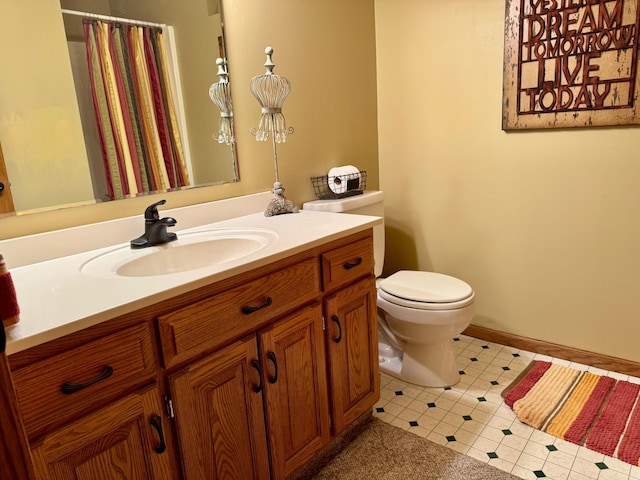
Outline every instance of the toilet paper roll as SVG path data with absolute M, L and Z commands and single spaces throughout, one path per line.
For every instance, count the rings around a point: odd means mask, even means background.
M 342 194 L 352 190 L 357 190 L 360 185 L 360 177 L 361 177 L 359 169 L 351 165 L 342 166 L 331 168 L 328 173 L 327 181 L 329 189 L 336 194 Z

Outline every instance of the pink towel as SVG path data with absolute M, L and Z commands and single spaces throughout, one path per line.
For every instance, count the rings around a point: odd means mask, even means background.
M 5 328 L 18 322 L 20 311 L 14 284 L 10 273 L 6 268 L 2 255 L 0 255 L 0 317 Z

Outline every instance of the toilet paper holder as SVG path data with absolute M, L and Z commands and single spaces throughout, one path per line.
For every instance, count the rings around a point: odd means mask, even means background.
M 329 188 L 328 179 L 328 175 L 311 177 L 311 181 L 313 186 L 316 197 L 321 200 L 328 199 L 337 199 L 362 194 L 366 187 L 366 182 L 367 172 L 361 169 L 358 174 L 347 175 L 340 181 L 346 181 L 346 190 L 342 193 L 336 193 Z

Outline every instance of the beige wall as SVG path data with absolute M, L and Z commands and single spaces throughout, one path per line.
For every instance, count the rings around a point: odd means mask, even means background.
M 0 239 L 125 216 L 142 214 L 146 205 L 161 198 L 166 198 L 168 208 L 269 190 L 275 178 L 271 143 L 256 142 L 249 132 L 257 123 L 261 107 L 249 91 L 249 82 L 252 76 L 264 73 L 264 48 L 270 44 L 275 50 L 276 72 L 290 78 L 292 91 L 283 108 L 289 125 L 296 130 L 286 143 L 278 147 L 281 180 L 287 189 L 286 195 L 298 204 L 314 198 L 310 177 L 326 173 L 330 167 L 346 163 L 353 163 L 368 171 L 368 186 L 378 188 L 375 46 L 375 30 L 373 0 L 307 0 L 303 2 L 287 0 L 251 0 L 233 1 L 223 0 L 226 25 L 238 142 L 240 178 L 239 183 L 106 203 L 0 220 Z M 0 0 L 1 6 L 13 0 Z
M 637 153 L 638 127 L 506 132 L 501 131 L 501 108 L 504 0 L 450 0 L 446 2 L 419 0 L 375 0 L 376 14 L 380 168 L 381 186 L 387 195 L 386 214 L 388 229 L 387 273 L 403 268 L 419 268 L 451 274 L 470 282 L 477 294 L 477 314 L 473 324 L 640 362 L 640 308 L 637 301 L 640 266 L 640 164 Z
M 314 199 L 310 177 L 326 174 L 331 167 L 344 164 L 353 164 L 368 171 L 368 186 L 378 188 L 378 167 L 375 35 L 374 0 L 269 0 L 224 1 L 223 5 L 230 63 L 240 162 L 241 183 L 252 188 L 271 188 L 275 177 L 271 142 L 257 142 L 249 132 L 258 125 L 260 106 L 248 89 L 251 77 L 265 73 L 265 46 L 273 46 L 274 73 L 285 76 L 291 83 L 291 92 L 283 107 L 287 122 L 296 132 L 277 148 L 281 180 L 287 189 L 286 195 L 298 203 Z

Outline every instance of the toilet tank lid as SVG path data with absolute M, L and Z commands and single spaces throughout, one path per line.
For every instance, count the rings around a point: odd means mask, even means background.
M 303 204 L 303 210 L 330 212 L 337 213 L 348 212 L 361 207 L 384 201 L 384 192 L 380 191 L 370 190 L 358 195 L 338 199 L 318 200 L 307 202 Z
M 432 303 L 448 303 L 457 302 L 469 298 L 473 293 L 471 286 L 462 280 L 454 277 L 433 272 L 415 271 L 399 271 L 386 278 L 379 281 L 378 286 L 380 289 L 396 297 L 419 302 Z

